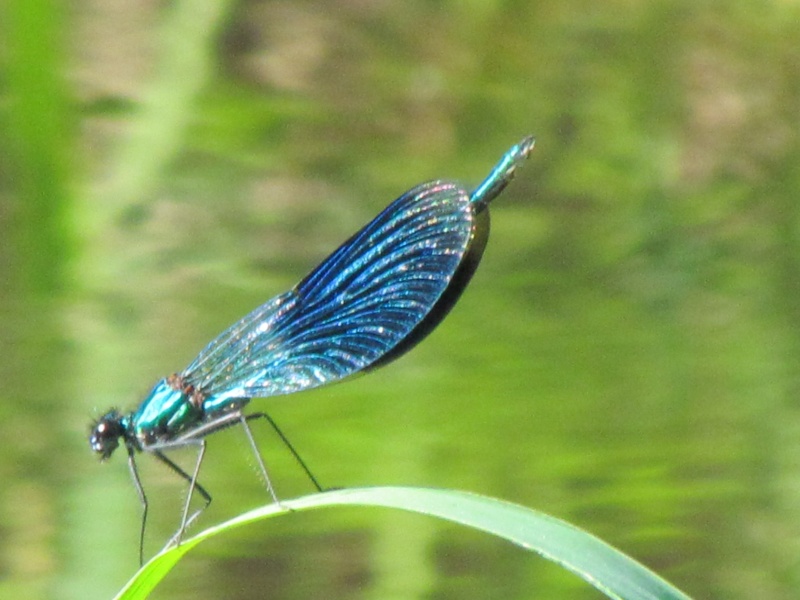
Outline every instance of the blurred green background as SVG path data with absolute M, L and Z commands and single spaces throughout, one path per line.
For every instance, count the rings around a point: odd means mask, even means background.
M 790 0 L 526 1 L 101 1 L 5 0 L 0 12 L 0 597 L 109 599 L 136 568 L 140 507 L 122 454 L 101 467 L 87 447 L 88 422 L 110 406 L 132 409 L 160 377 L 182 368 L 219 331 L 257 305 L 289 287 L 397 195 L 425 179 L 454 178 L 475 185 L 510 146 L 532 132 L 538 141 L 534 154 L 493 207 L 493 232 L 482 266 L 456 309 L 428 340 L 392 366 L 341 385 L 253 404 L 275 417 L 326 486 L 391 484 L 459 488 L 503 498 L 570 520 L 634 556 L 698 599 L 794 599 L 800 589 L 800 188 L 800 3 Z M 157 590 L 155 598 L 453 598 L 601 598 L 599 593 L 554 566 L 505 543 L 417 516 L 363 509 L 291 516 L 202 545 Z M 212 437 L 202 479 L 216 499 L 200 522 L 206 526 L 267 501 L 242 433 L 234 429 Z M 176 528 L 185 485 L 146 455 L 138 461 L 152 505 L 146 552 L 152 555 Z M 286 497 L 311 491 L 307 480 L 269 431 L 256 431 L 279 492 Z

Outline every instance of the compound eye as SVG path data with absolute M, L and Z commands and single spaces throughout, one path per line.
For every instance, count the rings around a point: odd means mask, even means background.
M 109 458 L 119 445 L 119 439 L 124 433 L 120 420 L 120 416 L 115 411 L 107 414 L 96 422 L 89 437 L 90 446 L 93 451 L 100 455 L 103 460 Z

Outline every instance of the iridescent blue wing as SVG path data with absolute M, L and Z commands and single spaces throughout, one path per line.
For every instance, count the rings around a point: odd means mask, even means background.
M 488 203 L 501 192 L 533 147 L 533 138 L 527 138 L 509 150 L 480 186 L 470 193 L 453 182 L 435 181 L 420 185 L 400 197 L 340 247 L 293 289 L 265 303 L 221 334 L 207 346 L 182 374 L 183 380 L 203 391 L 213 408 L 236 398 L 250 398 L 285 394 L 333 382 L 363 370 L 374 368 L 400 356 L 429 334 L 453 306 L 473 274 L 481 258 L 489 233 Z
M 411 348 L 407 338 L 420 327 L 445 294 L 476 237 L 476 211 L 467 191 L 454 183 L 439 181 L 420 185 L 400 197 L 337 250 L 289 292 L 273 298 L 229 328 L 209 344 L 181 375 L 209 396 L 221 395 L 227 398 L 248 398 L 290 393 L 332 382 L 400 355 L 397 348 Z M 481 219 L 487 230 L 479 236 L 485 243 L 489 220 Z

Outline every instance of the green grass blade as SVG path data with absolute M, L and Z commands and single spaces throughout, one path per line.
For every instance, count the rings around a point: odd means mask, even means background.
M 339 490 L 317 494 L 283 502 L 283 509 L 272 504 L 248 512 L 217 526 L 211 528 L 156 556 L 139 571 L 116 598 L 120 600 L 143 599 L 172 568 L 186 552 L 205 539 L 243 525 L 290 512 L 337 506 L 377 506 L 400 509 L 438 517 L 496 535 L 553 561 L 579 576 L 611 598 L 629 600 L 688 600 L 688 597 L 642 565 L 592 535 L 565 522 L 522 506 L 479 495 L 456 491 L 420 488 L 377 487 Z

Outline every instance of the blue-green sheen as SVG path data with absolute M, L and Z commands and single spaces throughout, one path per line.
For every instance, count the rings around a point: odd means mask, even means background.
M 196 488 L 209 504 L 212 496 L 196 482 L 204 450 L 203 437 L 220 429 L 264 415 L 260 413 L 245 415 L 243 409 L 253 398 L 283 395 L 320 386 L 384 365 L 410 350 L 439 324 L 459 298 L 480 262 L 489 234 L 489 203 L 507 186 L 519 164 L 529 156 L 535 142 L 529 137 L 510 149 L 482 183 L 471 192 L 457 183 L 441 180 L 424 183 L 403 194 L 343 244 L 292 289 L 267 301 L 212 340 L 184 370 L 160 380 L 136 410 L 126 415 L 112 409 L 95 423 L 89 440 L 92 449 L 104 459 L 111 456 L 122 440 L 128 453 L 130 470 L 144 509 L 141 535 L 143 540 L 148 503 L 133 459 L 137 452 L 149 451 L 190 483 L 190 494 Z M 187 443 L 202 446 L 192 476 L 166 457 L 164 450 Z M 177 540 L 193 517 L 188 516 L 188 499 Z M 258 456 L 267 484 L 274 496 L 263 462 Z
M 166 378 L 159 382 L 127 421 L 143 449 L 154 443 L 164 444 L 203 422 L 243 407 L 252 398 L 287 394 L 333 382 L 400 356 L 394 349 L 409 350 L 434 327 L 416 330 L 433 310 L 437 325 L 458 298 L 448 298 L 445 305 L 437 305 L 451 285 L 459 284 L 459 295 L 467 282 L 454 282 L 460 267 L 470 260 L 468 277 L 475 271 L 488 235 L 488 203 L 499 194 L 511 178 L 517 165 L 529 155 L 534 141 L 528 138 L 508 151 L 486 179 L 471 193 L 453 181 L 426 182 L 405 193 L 341 246 L 289 292 L 278 295 L 251 312 L 210 342 L 179 376 L 184 385 L 179 390 Z M 185 390 L 188 384 L 203 394 L 201 410 L 194 409 Z

